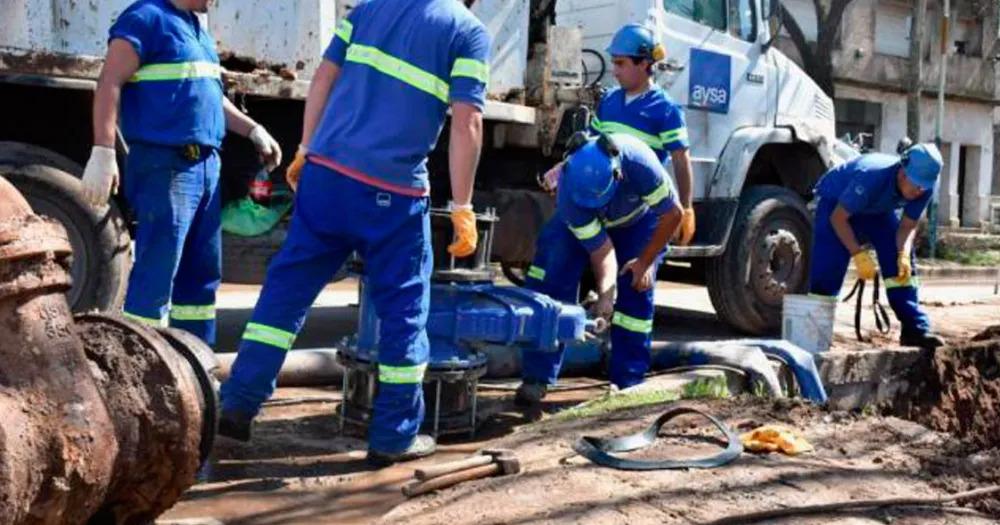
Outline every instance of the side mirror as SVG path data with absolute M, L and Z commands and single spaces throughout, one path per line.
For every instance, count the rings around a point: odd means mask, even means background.
M 778 36 L 783 26 L 783 18 L 781 15 L 781 0 L 761 0 L 761 4 L 762 12 L 765 16 L 765 20 L 769 29 L 762 46 L 765 51 L 772 45 Z

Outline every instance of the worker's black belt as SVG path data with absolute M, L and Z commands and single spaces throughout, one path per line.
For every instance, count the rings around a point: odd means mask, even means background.
M 573 450 L 596 464 L 623 470 L 650 470 L 696 468 L 713 468 L 727 464 L 740 456 L 744 448 L 738 436 L 725 424 L 709 414 L 694 408 L 681 406 L 669 409 L 644 431 L 633 435 L 608 439 L 586 436 L 579 438 L 573 446 Z M 704 458 L 689 458 L 677 460 L 656 460 L 644 461 L 627 459 L 614 456 L 610 453 L 632 451 L 647 447 L 655 442 L 662 426 L 674 417 L 685 414 L 694 414 L 703 416 L 723 433 L 728 443 L 726 448 L 720 453 Z

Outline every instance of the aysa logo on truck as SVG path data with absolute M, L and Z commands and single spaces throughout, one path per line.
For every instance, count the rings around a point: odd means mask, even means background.
M 688 107 L 720 113 L 728 113 L 730 94 L 730 56 L 691 47 L 690 54 L 690 73 Z

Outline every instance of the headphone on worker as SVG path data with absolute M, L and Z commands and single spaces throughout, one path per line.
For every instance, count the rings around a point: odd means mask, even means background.
M 583 131 L 577 131 L 568 139 L 564 159 L 566 159 L 584 146 L 595 141 L 599 149 L 610 158 L 614 159 L 618 159 L 621 154 L 620 149 L 615 141 L 608 135 L 602 132 L 598 133 L 595 139 Z M 613 170 L 612 174 L 615 180 L 622 180 L 622 173 L 620 167 L 620 161 Z
M 901 156 L 901 161 L 904 165 L 908 162 L 909 153 L 912 149 L 915 143 L 909 137 L 905 136 L 898 141 L 896 149 L 897 154 Z

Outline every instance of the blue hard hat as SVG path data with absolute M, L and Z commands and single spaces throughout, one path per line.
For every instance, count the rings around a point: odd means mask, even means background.
M 908 179 L 925 190 L 933 189 L 939 176 L 943 164 L 942 157 L 937 147 L 930 142 L 913 146 L 904 151 L 901 161 Z
M 617 31 L 606 51 L 613 56 L 628 56 L 646 58 L 655 61 L 662 60 L 664 52 L 663 48 L 655 41 L 653 33 L 649 28 L 634 23 L 625 25 Z
M 602 136 L 597 139 L 589 139 L 569 155 L 563 168 L 561 191 L 567 191 L 571 199 L 578 206 L 590 209 L 603 207 L 611 200 L 617 186 L 621 171 L 620 154 L 609 137 Z

